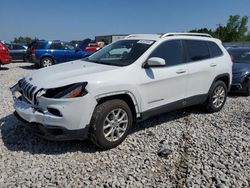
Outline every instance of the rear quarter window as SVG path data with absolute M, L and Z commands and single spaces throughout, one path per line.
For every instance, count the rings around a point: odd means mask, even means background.
M 210 58 L 210 55 L 207 43 L 205 42 L 207 41 L 191 40 L 185 40 L 188 56 L 187 58 L 188 62 L 193 62 L 203 60 Z
M 207 42 L 210 52 L 211 58 L 221 56 L 223 53 L 219 46 L 214 42 L 209 41 Z
M 63 45 L 59 42 L 53 42 L 50 47 L 50 49 L 61 50 L 65 49 L 64 48 Z
M 44 42 L 38 42 L 34 44 L 34 48 L 37 49 L 45 49 L 46 43 Z

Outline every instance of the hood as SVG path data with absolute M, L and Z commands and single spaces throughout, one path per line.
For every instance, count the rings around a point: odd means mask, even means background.
M 100 64 L 88 62 L 82 60 L 78 60 L 76 61 L 68 62 L 56 65 L 54 65 L 50 67 L 43 68 L 39 70 L 33 72 L 33 73 L 26 77 L 26 80 L 33 85 L 43 89 L 54 88 L 64 86 L 75 83 L 84 82 L 93 77 L 97 74 L 109 71 L 120 68 L 121 67 Z
M 244 72 L 250 72 L 250 63 L 233 63 L 233 73 Z

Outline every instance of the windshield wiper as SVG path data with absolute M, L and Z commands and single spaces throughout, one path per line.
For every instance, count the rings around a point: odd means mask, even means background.
M 86 58 L 82 58 L 83 61 L 86 61 L 95 63 L 104 64 L 103 62 L 99 61 L 90 60 L 87 56 Z

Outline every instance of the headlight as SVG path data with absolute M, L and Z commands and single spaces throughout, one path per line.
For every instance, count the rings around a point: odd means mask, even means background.
M 88 93 L 85 88 L 87 84 L 87 82 L 83 82 L 85 83 L 79 83 L 73 84 L 66 86 L 61 87 L 59 88 L 49 89 L 47 90 L 45 95 L 43 96 L 50 98 L 71 98 L 80 97 L 86 95 Z

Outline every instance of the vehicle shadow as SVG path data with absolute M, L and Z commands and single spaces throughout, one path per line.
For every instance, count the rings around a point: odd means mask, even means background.
M 18 67 L 24 69 L 28 70 L 32 70 L 39 69 L 33 64 L 29 65 L 22 65 Z
M 1 67 L 0 65 L 0 71 L 3 70 L 9 70 L 9 68 L 7 67 Z
M 32 154 L 46 154 L 48 155 L 53 154 L 53 155 L 57 154 L 61 154 L 69 152 L 73 152 L 94 153 L 100 150 L 94 146 L 90 141 L 49 141 L 39 137 L 35 135 L 29 130 L 23 127 L 21 122 L 12 114 L 11 114 L 1 119 L 0 120 L 0 136 L 4 144 L 9 150 L 14 151 L 19 151 L 28 152 Z
M 244 97 L 249 97 L 243 94 L 245 93 L 235 92 L 230 92 L 228 95 L 229 98 L 233 98 Z
M 4 144 L 9 150 L 14 151 L 19 151 L 28 152 L 32 154 L 45 154 L 50 155 L 61 154 L 69 152 L 75 152 L 92 153 L 98 152 L 102 151 L 93 144 L 88 140 L 82 141 L 49 141 L 39 137 L 35 135 L 29 130 L 23 127 L 21 122 L 12 114 L 11 114 L 1 119 L 0 120 L 0 135 L 2 138 Z M 190 107 L 182 110 L 179 110 L 167 113 L 157 116 L 148 119 L 142 122 L 137 123 L 130 132 L 130 134 L 144 130 L 155 126 L 187 116 L 191 113 L 204 113 L 195 107 Z
M 136 132 L 138 132 L 142 130 L 148 129 L 152 127 L 154 127 L 163 123 L 167 123 L 171 121 L 174 121 L 187 116 L 194 111 L 195 111 L 195 108 L 193 107 L 189 107 L 187 108 L 178 110 L 166 113 L 163 113 L 159 115 L 146 119 L 145 121 L 139 122 L 135 125 L 131 131 L 132 134 Z M 198 110 L 197 111 L 198 113 Z

